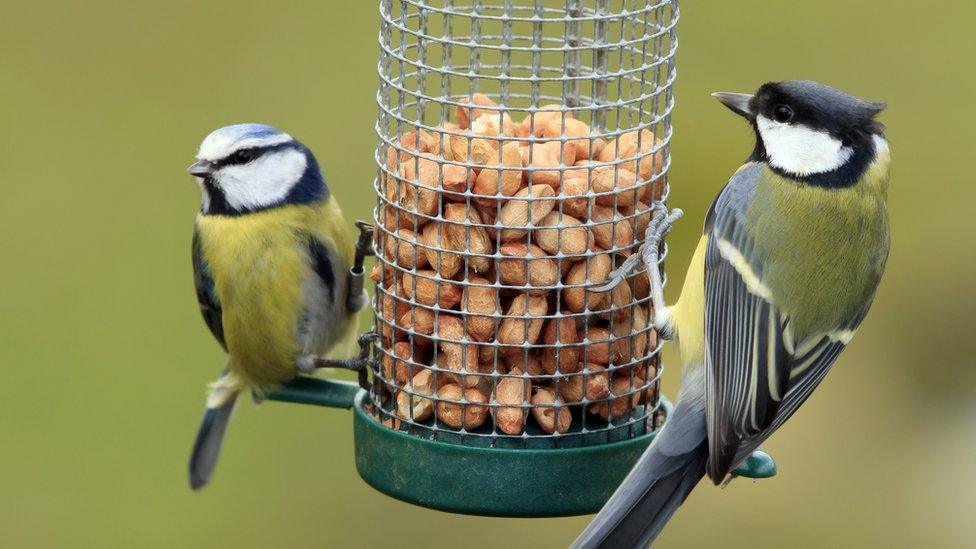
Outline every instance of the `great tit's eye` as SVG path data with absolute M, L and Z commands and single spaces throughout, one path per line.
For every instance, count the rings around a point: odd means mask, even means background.
M 781 104 L 779 104 L 773 107 L 773 116 L 776 121 L 782 123 L 789 122 L 793 118 L 794 114 L 793 110 L 789 106 Z
M 234 162 L 238 164 L 243 164 L 251 161 L 253 157 L 253 152 L 249 149 L 242 149 L 234 152 Z

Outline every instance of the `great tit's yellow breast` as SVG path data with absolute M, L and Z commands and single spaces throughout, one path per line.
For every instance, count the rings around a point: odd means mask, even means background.
M 748 212 L 749 224 L 764 271 L 763 282 L 771 290 L 773 301 L 791 320 L 791 325 L 798 339 L 835 328 L 856 315 L 871 298 L 882 273 L 888 250 L 888 226 L 886 202 L 887 170 L 872 166 L 856 184 L 848 188 L 828 189 L 795 183 L 768 170 L 759 182 Z
M 321 216 L 314 207 L 293 205 L 237 216 L 218 216 L 200 215 L 196 221 L 204 258 L 207 262 L 222 309 L 224 335 L 231 358 L 231 368 L 252 387 L 268 389 L 291 379 L 295 374 L 295 361 L 300 345 L 296 338 L 296 325 L 303 307 L 302 282 L 312 273 L 307 250 L 307 234 L 318 232 Z
M 704 337 L 705 277 L 704 273 L 705 255 L 708 243 L 708 236 L 704 235 L 700 240 L 687 271 L 679 299 L 672 309 L 675 335 L 682 361 L 686 366 L 703 364 L 705 346 Z

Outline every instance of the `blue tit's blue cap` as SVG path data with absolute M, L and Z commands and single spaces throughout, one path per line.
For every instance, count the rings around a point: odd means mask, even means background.
M 258 148 L 272 146 L 294 141 L 290 135 L 274 127 L 268 125 L 255 123 L 247 123 L 226 126 L 218 129 L 209 134 L 202 142 L 198 151 L 197 158 L 203 160 L 215 162 L 242 148 Z

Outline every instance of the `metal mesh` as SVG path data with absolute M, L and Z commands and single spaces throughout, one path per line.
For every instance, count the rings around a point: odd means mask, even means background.
M 377 134 L 375 314 L 378 339 L 372 371 L 371 407 L 387 425 L 430 438 L 470 445 L 543 447 L 597 444 L 644 434 L 661 422 L 659 341 L 650 323 L 653 313 L 643 272 L 607 294 L 590 291 L 640 245 L 654 202 L 667 199 L 677 1 L 579 1 L 554 2 L 382 0 L 381 15 Z

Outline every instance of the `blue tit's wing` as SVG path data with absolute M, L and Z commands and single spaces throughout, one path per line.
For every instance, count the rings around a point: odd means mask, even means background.
M 323 286 L 327 292 L 330 305 L 334 305 L 336 301 L 336 274 L 334 264 L 331 258 L 326 244 L 313 235 L 309 235 L 307 245 L 312 268 L 321 281 Z
M 202 247 L 198 232 L 194 230 L 192 244 L 192 258 L 195 288 L 198 302 L 202 316 L 213 335 L 226 351 L 227 347 L 224 337 L 222 321 L 222 309 L 205 259 L 202 252 Z
M 709 444 L 708 474 L 716 484 L 735 466 L 796 411 L 822 379 L 850 338 L 850 334 L 863 317 L 864 313 L 828 333 L 795 342 L 788 319 L 777 307 L 769 289 L 763 282 L 763 264 L 757 256 L 753 239 L 745 229 L 745 218 L 762 166 L 757 163 L 746 165 L 736 173 L 713 204 L 706 219 L 705 233 L 708 238 L 705 261 L 705 346 L 707 406 L 706 410 Z

